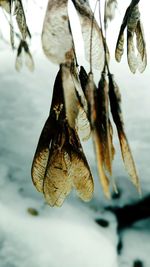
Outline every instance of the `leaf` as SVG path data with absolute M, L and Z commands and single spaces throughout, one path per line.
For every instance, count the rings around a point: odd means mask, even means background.
M 122 155 L 124 161 L 125 167 L 127 171 L 131 178 L 132 183 L 136 186 L 140 193 L 140 189 L 139 178 L 136 169 L 133 157 L 128 143 L 126 135 L 124 129 L 124 125 L 122 116 L 121 105 L 121 98 L 118 85 L 116 83 L 114 80 L 113 75 L 109 74 L 109 97 L 110 101 L 111 111 L 113 118 L 115 124 L 118 132 L 118 136 L 119 138 Z
M 79 16 L 84 43 L 85 53 L 86 58 L 90 63 L 90 58 L 92 53 L 92 63 L 93 67 L 101 71 L 103 69 L 104 65 L 105 53 L 104 51 L 103 38 L 102 32 L 96 21 L 93 16 L 95 16 L 94 15 L 89 5 L 88 1 L 72 0 L 72 1 Z M 92 42 L 92 51 L 90 51 L 91 43 Z M 92 29 L 92 41 L 91 39 L 91 27 Z
M 49 0 L 44 21 L 42 35 L 42 44 L 45 55 L 54 63 L 59 64 L 67 62 L 72 62 L 73 56 L 74 58 L 73 51 L 73 43 L 72 36 L 70 30 L 69 20 L 67 6 L 68 1 L 66 0 Z

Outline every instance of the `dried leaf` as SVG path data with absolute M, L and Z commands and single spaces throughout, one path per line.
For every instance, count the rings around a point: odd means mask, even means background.
M 111 111 L 113 118 L 115 124 L 117 129 L 120 143 L 122 155 L 124 161 L 125 167 L 127 171 L 131 178 L 131 180 L 133 183 L 137 188 L 140 192 L 140 187 L 139 180 L 135 165 L 133 158 L 127 139 L 124 129 L 124 125 L 122 116 L 121 107 L 121 98 L 118 86 L 117 85 L 114 80 L 113 76 L 110 73 L 109 75 L 109 97 L 110 101 Z
M 76 0 L 72 0 L 73 3 L 76 9 L 79 16 L 84 43 L 86 60 L 87 59 L 90 63 L 90 58 L 92 54 L 92 63 L 93 67 L 99 70 L 102 70 L 104 66 L 105 52 L 104 53 L 103 37 L 102 32 L 98 25 L 96 21 L 93 17 L 94 15 L 91 9 L 87 0 L 86 1 Z M 92 51 L 90 51 L 91 43 L 92 42 Z M 92 29 L 92 41 L 91 39 L 91 27 Z
M 44 52 L 49 59 L 53 62 L 57 64 L 59 64 L 67 62 L 72 62 L 73 56 L 73 43 L 72 36 L 70 30 L 69 20 L 67 6 L 68 0 L 49 0 L 47 8 L 44 22 L 43 26 L 42 39 L 42 43 Z

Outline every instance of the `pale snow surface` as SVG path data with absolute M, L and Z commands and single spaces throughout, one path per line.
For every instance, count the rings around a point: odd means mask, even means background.
M 32 183 L 31 179 L 30 170 L 33 156 L 42 127 L 49 112 L 53 81 L 54 81 L 55 67 L 45 61 L 39 56 L 35 58 L 37 66 L 34 74 L 30 74 L 25 70 L 20 74 L 16 73 L 13 67 L 14 59 L 9 52 L 4 50 L 1 54 L 1 59 L 3 67 L 0 72 L 0 78 L 1 82 L 0 91 L 1 96 L 0 101 L 0 184 L 1 191 L 0 198 L 0 267 L 73 267 L 90 266 L 117 267 L 116 246 L 117 239 L 116 234 L 116 221 L 112 214 L 108 217 L 112 220 L 111 231 L 105 231 L 96 224 L 94 219 L 100 216 L 100 212 L 94 211 L 88 204 L 84 204 L 73 194 L 60 209 L 51 208 L 45 204 L 42 195 L 37 192 Z M 35 217 L 27 212 L 28 207 L 35 208 L 40 214 Z

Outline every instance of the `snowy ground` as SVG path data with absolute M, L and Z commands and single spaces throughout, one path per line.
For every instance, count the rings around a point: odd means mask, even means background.
M 106 201 L 104 198 L 98 182 L 94 156 L 91 152 L 91 142 L 84 144 L 85 151 L 91 166 L 96 182 L 94 199 L 89 203 L 82 203 L 73 192 L 61 209 L 51 208 L 45 204 L 42 196 L 37 192 L 32 183 L 30 172 L 32 160 L 40 133 L 49 111 L 53 83 L 57 68 L 49 63 L 40 52 L 35 51 L 35 61 L 36 67 L 35 72 L 31 74 L 24 70 L 19 74 L 13 69 L 15 58 L 9 50 L 2 47 L 0 54 L 1 67 L 0 74 L 0 193 L 0 267 L 84 267 L 115 267 L 120 266 L 131 267 L 136 259 L 143 261 L 145 267 L 150 267 L 149 253 L 150 249 L 150 220 L 142 221 L 123 233 L 123 250 L 121 256 L 117 257 L 116 247 L 118 238 L 116 232 L 117 223 L 114 215 L 103 210 L 106 205 L 121 205 L 138 200 L 137 192 L 130 183 L 122 163 L 117 139 L 114 140 L 117 147 L 116 157 L 113 172 L 122 193 L 120 200 Z M 150 185 L 149 180 L 150 172 L 149 163 L 150 141 L 150 98 L 149 79 L 150 68 L 148 67 L 144 74 L 132 75 L 124 65 L 128 65 L 124 56 L 124 61 L 119 64 L 112 64 L 115 75 L 121 90 L 123 102 L 123 110 L 127 133 L 138 168 L 144 196 L 150 193 Z M 94 222 L 98 218 L 103 218 L 109 221 L 109 226 L 105 229 Z M 32 207 L 38 212 L 35 217 L 27 210 Z

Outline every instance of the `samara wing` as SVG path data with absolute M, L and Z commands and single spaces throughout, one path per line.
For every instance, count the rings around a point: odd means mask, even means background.
M 126 135 L 124 130 L 124 126 L 121 109 L 121 97 L 118 86 L 114 80 L 113 76 L 110 73 L 109 76 L 109 95 L 111 110 L 112 116 L 117 129 L 119 138 L 122 155 L 124 161 L 125 167 L 127 171 L 131 178 L 131 180 L 133 183 L 137 188 L 140 191 L 139 177 L 138 176 L 134 161 L 129 144 L 128 143 Z
M 62 74 L 64 93 L 65 103 L 66 113 L 67 119 L 70 127 L 74 129 L 75 128 L 79 133 L 82 139 L 85 140 L 89 138 L 91 130 L 90 129 L 90 125 L 87 116 L 87 102 L 83 93 L 80 82 L 78 76 L 78 75 L 74 70 L 73 71 L 71 66 L 66 65 L 62 65 Z
M 81 27 L 84 42 L 85 54 L 86 58 L 90 63 L 90 59 L 92 56 L 92 66 L 97 69 L 101 71 L 103 69 L 104 65 L 104 61 L 105 55 L 104 51 L 103 38 L 102 32 L 95 19 L 94 20 L 94 15 L 91 9 L 88 1 L 76 0 L 72 0 L 72 1 L 79 16 Z
M 42 44 L 44 52 L 48 59 L 57 64 L 59 64 L 72 61 L 73 55 L 73 42 L 69 24 L 68 10 L 67 9 L 68 0 L 49 0 L 47 8 L 43 26 L 42 39 Z

